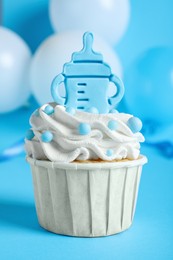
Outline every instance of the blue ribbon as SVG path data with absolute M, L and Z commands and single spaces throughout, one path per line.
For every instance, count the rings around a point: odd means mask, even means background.
M 24 154 L 24 140 L 22 137 L 22 139 L 12 145 L 4 150 L 0 153 L 0 162 L 1 162 L 12 159 L 13 158 L 19 155 Z
M 145 145 L 153 147 L 159 150 L 163 156 L 167 157 L 168 158 L 173 158 L 173 124 L 167 125 L 162 125 L 157 122 L 149 120 L 150 121 L 145 121 L 143 127 L 142 132 L 145 137 Z
M 157 148 L 162 154 L 163 155 L 168 158 L 173 158 L 173 143 L 169 141 L 164 141 L 162 142 L 153 143 L 151 142 L 145 142 L 145 145 L 151 146 Z

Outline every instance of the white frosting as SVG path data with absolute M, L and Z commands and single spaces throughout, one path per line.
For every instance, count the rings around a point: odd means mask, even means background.
M 139 142 L 143 142 L 145 137 L 139 132 L 134 134 L 126 124 L 128 120 L 132 115 L 121 113 L 111 114 L 93 114 L 76 110 L 76 114 L 72 115 L 66 112 L 64 107 L 59 105 L 54 105 L 54 113 L 51 115 L 47 115 L 44 111 L 45 107 L 49 104 L 45 104 L 39 110 L 39 117 L 33 114 L 30 119 L 30 123 L 34 132 L 35 136 L 32 140 L 26 140 L 26 150 L 28 155 L 35 159 L 40 159 L 42 160 L 47 159 L 53 162 L 71 162 L 75 160 L 80 160 L 95 159 L 99 158 L 106 161 L 119 160 L 124 158 L 133 159 L 137 159 L 140 153 L 140 146 Z M 80 135 L 78 131 L 78 127 L 80 123 L 88 123 L 91 127 L 91 132 L 87 135 Z M 41 135 L 46 130 L 53 132 L 53 140 L 48 143 L 42 142 Z M 118 124 L 118 128 L 115 130 L 110 130 L 107 123 L 111 120 L 116 120 Z M 106 156 L 107 149 L 111 149 L 113 152 L 112 156 Z

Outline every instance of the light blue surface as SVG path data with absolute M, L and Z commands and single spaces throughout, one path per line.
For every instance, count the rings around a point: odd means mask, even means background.
M 107 113 L 117 105 L 122 98 L 124 94 L 124 86 L 121 80 L 116 76 L 111 73 L 111 69 L 108 64 L 104 63 L 102 54 L 96 52 L 92 49 L 93 39 L 93 34 L 89 32 L 85 32 L 83 36 L 83 48 L 81 51 L 73 53 L 71 62 L 64 64 L 62 73 L 57 75 L 54 79 L 51 85 L 51 92 L 52 96 L 56 103 L 67 106 L 72 107 L 79 110 L 89 112 L 90 108 L 95 108 L 101 113 Z M 115 93 L 112 97 L 108 97 L 108 90 L 110 82 L 114 83 Z M 64 82 L 66 96 L 65 98 L 60 96 L 60 85 Z
M 0 163 L 0 253 L 1 259 L 70 259 L 95 259 L 103 260 L 112 259 L 153 260 L 160 260 L 164 259 L 168 260 L 173 258 L 173 249 L 172 245 L 173 237 L 173 202 L 172 204 L 173 192 L 172 186 L 173 180 L 173 160 L 166 159 L 160 155 L 155 149 L 143 147 L 141 152 L 147 156 L 149 161 L 143 170 L 136 212 L 133 225 L 129 230 L 118 235 L 102 238 L 77 238 L 55 235 L 43 230 L 38 224 L 35 210 L 33 192 L 31 173 L 29 165 L 25 161 L 24 155 L 13 160 Z M 1 116 L 0 125 L 0 134 L 4 133 L 3 140 L 1 138 L 1 148 L 8 146 L 25 134 L 28 124 L 29 115 L 37 108 L 37 103 L 28 108 L 24 108 L 14 112 Z
M 136 213 L 133 225 L 129 230 L 118 235 L 104 238 L 96 238 L 92 239 L 82 238 L 75 238 L 56 235 L 43 230 L 38 224 L 34 206 L 32 182 L 29 166 L 25 161 L 23 156 L 8 162 L 0 163 L 0 259 L 7 259 L 85 259 L 103 260 L 108 259 L 156 260 L 169 260 L 173 259 L 173 190 L 172 186 L 173 180 L 173 160 L 164 158 L 153 148 L 146 147 L 142 149 L 144 154 L 148 156 L 149 162 L 144 168 L 142 176 Z M 164 45 L 168 46 L 173 45 L 172 27 L 173 21 L 172 11 L 173 5 L 172 0 L 165 0 L 141 1 L 131 0 L 131 19 L 127 32 L 119 43 L 115 48 L 118 52 L 124 69 L 128 68 L 132 61 L 143 51 L 149 47 Z M 48 1 L 20 0 L 17 1 L 5 0 L 3 18 L 4 24 L 18 33 L 24 38 L 31 48 L 33 52 L 43 39 L 52 33 L 48 16 Z M 24 108 L 12 113 L 0 116 L 0 135 L 4 134 L 0 141 L 0 150 L 9 146 L 24 135 L 29 126 L 28 117 L 37 107 L 36 103 L 31 109 Z M 124 111 L 124 101 L 122 106 L 117 110 Z
M 17 158 L 12 161 L 0 164 L 1 181 L 0 186 L 0 251 L 1 259 L 85 259 L 131 259 L 135 260 L 158 259 L 172 259 L 173 255 L 172 240 L 173 242 L 173 227 L 172 223 L 173 215 L 173 203 L 172 205 L 173 191 L 172 187 L 173 179 L 173 174 L 172 169 L 173 165 L 173 161 L 165 159 L 157 154 L 151 149 L 143 149 L 143 152 L 148 156 L 149 162 L 144 168 L 140 188 L 137 208 L 133 225 L 129 230 L 118 235 L 102 238 L 77 238 L 55 235 L 43 230 L 38 224 L 34 204 L 32 181 L 29 166 L 25 161 L 24 157 Z

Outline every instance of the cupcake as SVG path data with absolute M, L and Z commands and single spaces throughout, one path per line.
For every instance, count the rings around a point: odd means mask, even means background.
M 132 224 L 134 215 L 142 167 L 147 162 L 147 158 L 140 154 L 140 142 L 144 142 L 144 137 L 140 132 L 142 125 L 141 120 L 129 114 L 118 112 L 115 108 L 116 104 L 120 101 L 124 93 L 124 87 L 122 81 L 112 73 L 108 64 L 104 63 L 102 55 L 92 50 L 93 35 L 88 32 L 83 36 L 84 48 L 79 52 L 73 53 L 71 62 L 65 64 L 62 73 L 55 77 L 52 83 L 51 90 L 53 98 L 55 102 L 46 104 L 42 106 L 32 114 L 30 119 L 31 129 L 26 133 L 25 146 L 27 154 L 27 160 L 31 166 L 33 179 L 36 209 L 39 223 L 44 228 L 55 233 L 72 236 L 89 237 L 105 236 L 115 234 L 125 230 Z M 114 94 L 109 97 L 109 85 L 111 81 L 115 88 Z M 62 98 L 60 86 L 63 82 L 66 96 Z

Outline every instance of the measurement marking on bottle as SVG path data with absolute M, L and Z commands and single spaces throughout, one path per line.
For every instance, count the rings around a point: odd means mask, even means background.
M 77 109 L 84 109 L 84 107 L 77 107 Z
M 81 90 L 80 92 L 80 90 L 76 92 L 79 94 L 84 94 L 86 92 Z
M 80 102 L 83 101 L 89 101 L 89 99 L 87 98 L 79 98 L 76 100 Z
M 88 84 L 84 83 L 77 83 L 78 86 L 86 86 Z

